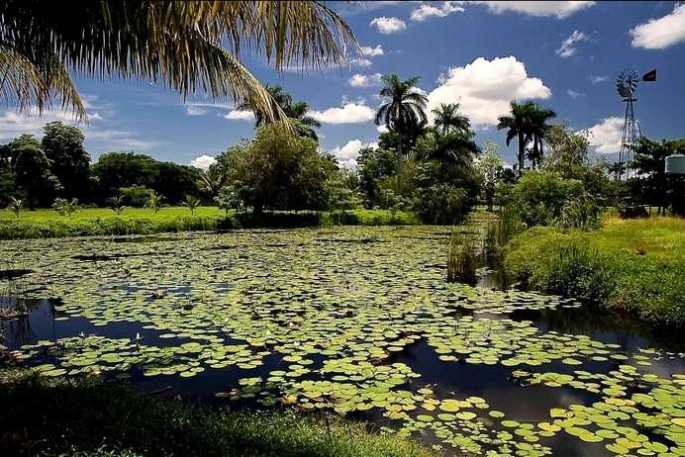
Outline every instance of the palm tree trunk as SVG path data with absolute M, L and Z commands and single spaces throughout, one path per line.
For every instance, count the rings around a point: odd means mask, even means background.
M 518 169 L 519 175 L 522 175 L 524 166 L 524 161 L 525 147 L 523 133 L 519 131 L 518 140 L 519 151 L 518 154 Z

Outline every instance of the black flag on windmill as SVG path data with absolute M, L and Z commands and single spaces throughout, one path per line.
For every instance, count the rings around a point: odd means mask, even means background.
M 643 76 L 642 80 L 646 82 L 652 82 L 656 81 L 656 69 L 655 69 L 648 72 Z

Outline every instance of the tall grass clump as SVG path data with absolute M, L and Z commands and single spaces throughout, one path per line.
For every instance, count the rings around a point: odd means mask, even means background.
M 586 302 L 597 303 L 605 302 L 611 295 L 615 286 L 613 277 L 609 263 L 597 250 L 573 243 L 562 247 L 558 250 L 558 256 L 554 257 L 548 268 L 546 278 L 537 278 L 538 282 L 542 280 L 547 283 L 539 285 L 544 289 L 555 292 L 563 296 L 577 298 Z
M 461 282 L 469 284 L 475 284 L 477 280 L 477 270 L 481 265 L 481 258 L 482 246 L 479 236 L 469 233 L 453 231 L 450 237 L 447 264 L 447 282 Z

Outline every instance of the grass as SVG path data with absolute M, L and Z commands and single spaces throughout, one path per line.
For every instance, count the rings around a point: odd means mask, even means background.
M 22 211 L 18 219 L 10 210 L 0 210 L 0 239 L 16 239 L 103 235 L 123 235 L 206 230 L 220 230 L 240 228 L 273 227 L 294 227 L 328 225 L 411 225 L 420 223 L 418 217 L 408 212 L 399 212 L 392 214 L 388 211 L 378 210 L 353 210 L 342 212 L 286 212 L 266 213 L 262 215 L 227 213 L 216 207 L 198 207 L 193 216 L 187 208 L 179 207 L 166 207 L 157 212 L 150 209 L 127 208 L 118 216 L 113 210 L 105 208 L 94 208 L 82 209 L 70 217 L 59 215 L 56 211 L 46 209 L 31 211 Z
M 333 418 L 329 421 L 288 411 L 265 413 L 234 412 L 189 404 L 176 400 L 146 396 L 125 387 L 94 380 L 48 383 L 23 371 L 7 370 L 0 373 L 0 412 L 0 455 L 23 456 L 136 457 L 140 456 L 269 457 L 430 457 L 432 453 L 411 441 L 392 435 L 383 435 L 369 432 L 364 425 Z
M 529 288 L 577 296 L 616 309 L 629 311 L 652 323 L 681 327 L 685 325 L 685 219 L 669 217 L 657 217 L 623 220 L 616 217 L 607 217 L 602 228 L 595 231 L 570 230 L 565 232 L 553 227 L 535 227 L 515 237 L 506 248 L 504 264 L 508 274 L 528 282 Z

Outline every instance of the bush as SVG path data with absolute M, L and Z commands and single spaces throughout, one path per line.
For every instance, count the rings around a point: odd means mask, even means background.
M 136 185 L 125 187 L 120 187 L 118 195 L 122 198 L 125 205 L 138 208 L 144 207 L 150 198 L 154 191 L 144 186 Z
M 595 229 L 599 227 L 601 222 L 601 209 L 596 200 L 589 193 L 584 193 L 576 197 L 566 201 L 561 209 L 560 215 L 557 221 L 557 225 L 563 229 L 568 229 L 575 228 L 583 230 Z
M 574 179 L 564 179 L 554 172 L 540 171 L 527 171 L 513 187 L 511 193 L 511 202 L 517 206 L 522 219 L 528 226 L 541 225 L 551 225 L 559 219 L 562 209 L 567 202 L 581 196 L 585 193 L 582 182 Z
M 414 211 L 419 215 L 424 222 L 434 224 L 455 224 L 461 222 L 471 208 L 472 201 L 468 198 L 469 194 L 466 189 L 453 187 L 449 185 L 442 184 L 426 188 L 421 188 L 417 189 L 413 207 Z

